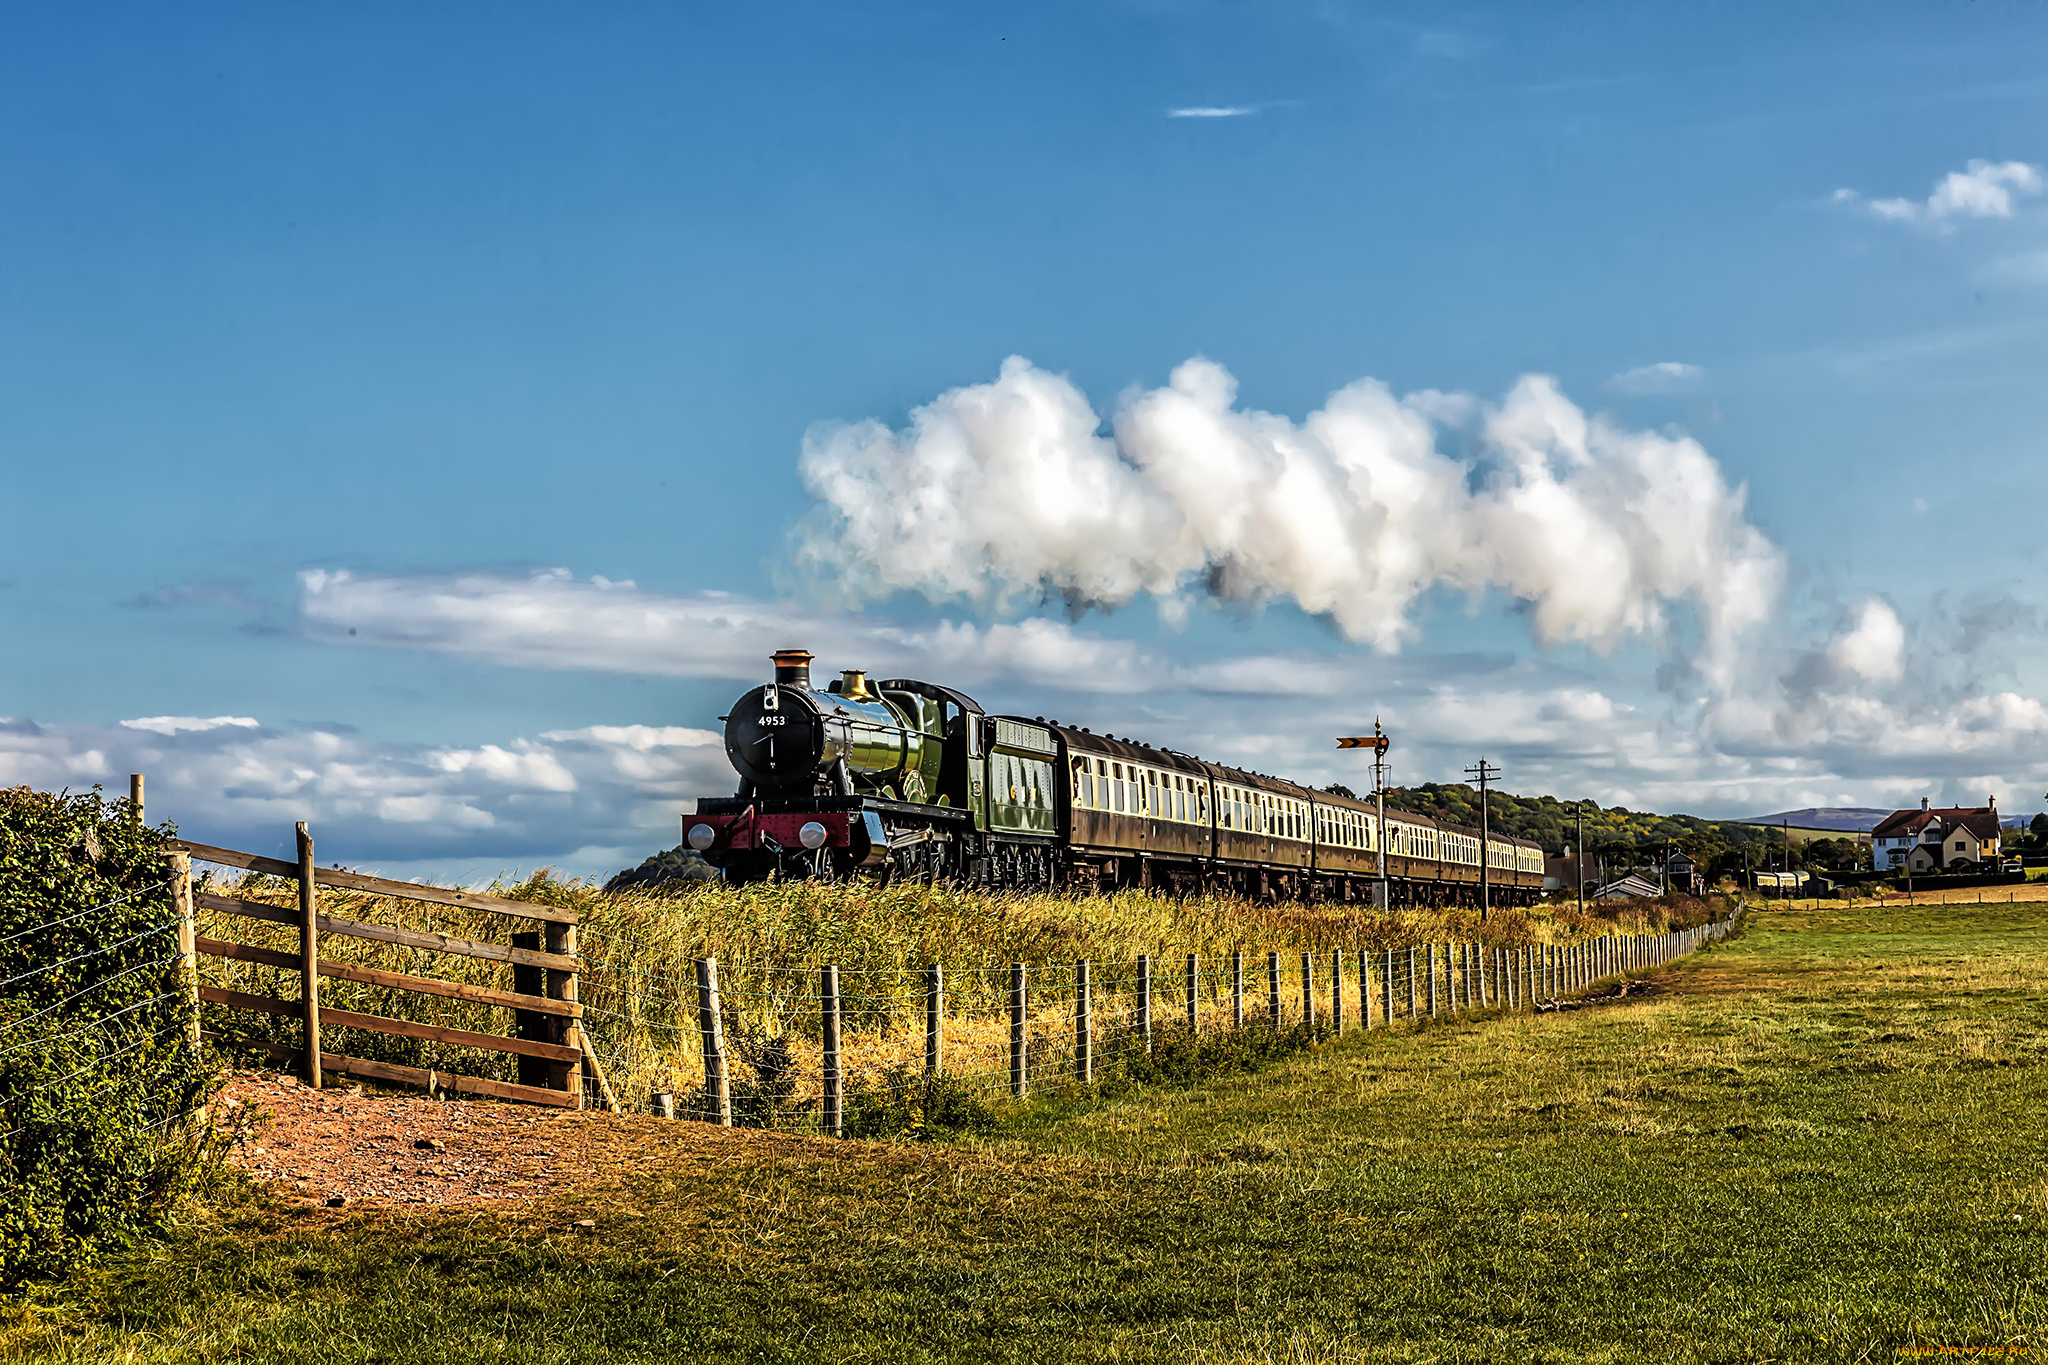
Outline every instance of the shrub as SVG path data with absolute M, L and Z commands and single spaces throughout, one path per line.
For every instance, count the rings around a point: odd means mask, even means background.
M 185 1001 L 177 979 L 174 918 L 165 845 L 173 830 L 139 828 L 127 802 L 105 802 L 99 794 L 54 795 L 18 788 L 0 792 L 0 1288 L 63 1271 L 156 1226 L 173 1200 L 203 1173 L 214 1151 L 188 1119 L 218 1087 L 215 1071 L 185 1042 Z

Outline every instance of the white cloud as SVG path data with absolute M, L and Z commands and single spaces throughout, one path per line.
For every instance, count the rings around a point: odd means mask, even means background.
M 148 774 L 150 817 L 173 820 L 194 839 L 262 852 L 289 848 L 294 821 L 310 821 L 324 862 L 437 868 L 448 876 L 581 857 L 577 872 L 608 872 L 678 841 L 681 816 L 698 796 L 730 792 L 733 781 L 718 733 L 680 727 L 596 726 L 468 747 L 389 744 L 327 729 L 274 730 L 240 725 L 143 731 L 132 726 L 42 725 L 0 720 L 0 786 L 26 784 L 47 789 L 107 784 L 119 790 L 130 771 Z
M 1616 392 L 1646 394 L 1679 392 L 1696 386 L 1705 376 L 1705 370 L 1697 365 L 1683 362 L 1663 361 L 1636 367 L 1616 374 L 1607 381 L 1606 387 Z
M 1881 599 L 1870 599 L 1859 607 L 1854 627 L 1829 645 L 1829 655 L 1839 667 L 1859 678 L 1874 682 L 1887 683 L 1897 681 L 1904 671 L 1906 635 L 1904 626 L 1894 609 Z
M 757 680 L 766 675 L 768 656 L 779 647 L 802 646 L 820 655 L 820 667 L 863 667 L 880 676 L 942 671 L 970 682 L 993 677 L 1015 678 L 1030 684 L 1110 691 L 1143 689 L 1159 664 L 1139 646 L 1040 618 L 991 625 L 946 621 L 924 624 L 877 621 L 718 593 L 666 595 L 599 578 L 580 581 L 563 569 L 529 574 L 361 575 L 339 570 L 313 570 L 301 575 L 300 624 L 309 636 L 333 643 L 428 649 L 509 666 L 591 670 L 673 677 Z
M 1960 218 L 2011 218 L 2015 213 L 2015 196 L 2040 194 L 2044 183 L 2038 168 L 2021 160 L 1996 163 L 1974 158 L 1963 171 L 1951 172 L 1940 181 L 1925 201 L 1899 198 L 1867 200 L 1857 191 L 1845 188 L 1834 191 L 1834 202 L 1860 207 L 1881 220 L 1945 226 Z
M 1210 119 L 1239 117 L 1257 114 L 1258 106 L 1198 106 L 1174 108 L 1166 110 L 1166 117 L 1173 119 Z
M 255 728 L 260 724 L 255 718 L 222 716 L 210 718 L 163 716 L 124 720 L 118 723 L 127 728 L 171 736 L 183 732 L 203 732 L 224 727 Z
M 994 382 L 951 390 L 916 411 L 902 432 L 871 422 L 816 427 L 804 442 L 803 477 L 822 507 L 808 525 L 799 558 L 851 598 L 909 589 L 940 601 L 959 597 L 998 610 L 1055 597 L 1076 605 L 1123 606 L 1142 594 L 1177 605 L 1189 591 L 1246 604 L 1283 596 L 1333 622 L 1348 638 L 1390 651 L 1413 637 L 1412 608 L 1431 589 L 1501 590 L 1527 603 L 1538 641 L 1612 647 L 1628 636 L 1661 634 L 1671 605 L 1687 602 L 1704 621 L 1708 667 L 1723 671 L 1735 637 L 1769 616 L 1783 572 L 1782 556 L 1747 520 L 1744 494 L 1691 439 L 1623 429 L 1575 408 L 1548 378 L 1527 377 L 1481 417 L 1481 470 L 1437 449 L 1437 416 L 1478 406 L 1430 392 L 1403 400 L 1372 379 L 1349 385 L 1301 422 L 1236 405 L 1235 380 L 1219 365 L 1197 358 L 1175 369 L 1167 388 L 1127 393 L 1113 417 L 1113 435 L 1098 435 L 1102 420 L 1072 383 L 1012 356 Z

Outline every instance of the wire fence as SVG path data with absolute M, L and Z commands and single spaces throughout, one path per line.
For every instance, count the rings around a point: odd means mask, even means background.
M 738 969 L 700 958 L 689 981 L 623 964 L 585 972 L 584 1029 L 608 1073 L 631 1083 L 614 1087 L 624 1108 L 712 1122 L 844 1134 L 874 1125 L 929 1122 L 936 1094 L 1015 1100 L 1048 1089 L 1086 1089 L 1166 1051 L 1256 1030 L 1269 1038 L 1294 1030 L 1305 1040 L 1478 1013 L 1551 1010 L 1677 960 L 1730 932 L 1734 917 L 1664 933 L 1512 947 L 1468 941 L 1310 953 L 1238 953 L 1219 961 L 1184 955 L 1124 963 L 1015 964 L 1008 973 L 968 972 L 954 978 L 939 964 L 854 974 L 830 968 L 799 972 L 751 962 Z
M 114 1110 L 132 1131 L 158 1131 L 189 1114 L 199 1087 L 186 1083 L 197 1067 L 192 987 L 180 969 L 179 922 L 170 893 L 175 877 L 131 889 L 99 904 L 29 925 L 0 938 L 8 973 L 0 979 L 0 1102 L 5 1112 L 0 1143 L 9 1143 L 40 1123 L 62 1120 L 118 1090 L 125 1100 Z M 159 908 L 150 901 L 161 894 L 167 914 L 134 929 L 131 923 L 109 924 L 124 907 Z

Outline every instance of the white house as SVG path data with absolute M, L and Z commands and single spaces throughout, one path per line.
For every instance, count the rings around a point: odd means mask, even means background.
M 1922 874 L 1948 869 L 1959 864 L 1996 863 L 2000 853 L 1999 818 L 1993 796 L 1983 808 L 1932 808 L 1924 797 L 1919 809 L 1896 810 L 1872 829 L 1874 865 Z

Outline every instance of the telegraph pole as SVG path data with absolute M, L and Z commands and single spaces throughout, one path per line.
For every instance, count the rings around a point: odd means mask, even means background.
M 1367 737 L 1341 737 L 1336 741 L 1340 749 L 1371 747 L 1374 751 L 1374 791 L 1378 824 L 1375 836 L 1375 844 L 1378 852 L 1379 890 L 1379 908 L 1385 910 L 1391 907 L 1390 888 L 1387 865 L 1386 832 L 1384 813 L 1385 773 L 1385 757 L 1390 741 L 1383 729 L 1380 719 L 1376 716 L 1373 736 Z
M 1584 855 L 1583 824 L 1584 800 L 1575 803 L 1575 813 L 1577 906 L 1579 914 L 1584 915 Z
M 1478 764 L 1465 768 L 1466 775 L 1477 777 L 1480 798 L 1481 834 L 1480 888 L 1481 894 L 1482 923 L 1490 918 L 1490 872 L 1489 817 L 1486 796 L 1489 781 L 1500 774 L 1500 769 L 1482 757 Z

